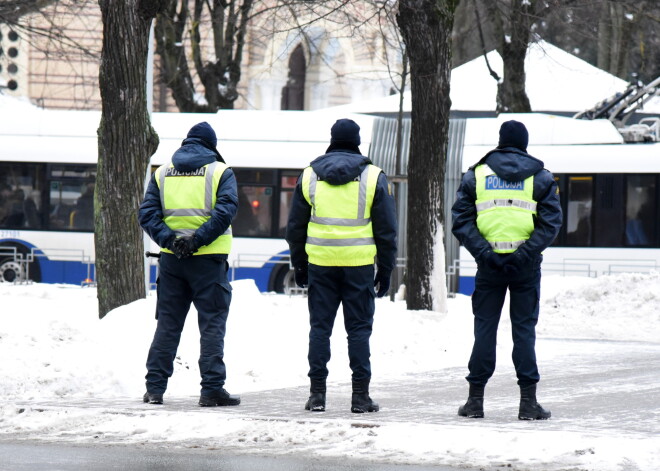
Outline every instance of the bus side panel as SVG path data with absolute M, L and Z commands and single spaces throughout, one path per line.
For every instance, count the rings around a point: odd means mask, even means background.
M 458 293 L 466 295 L 471 296 L 474 291 L 475 287 L 475 280 L 474 276 L 460 276 L 459 279 L 459 284 Z
M 267 264 L 262 267 L 248 267 L 230 268 L 228 276 L 231 281 L 247 279 L 253 279 L 260 292 L 267 292 L 268 290 L 273 264 Z M 151 289 L 155 289 L 158 275 L 156 265 L 153 265 L 149 268 L 150 276 Z
M 45 259 L 40 259 L 40 266 L 43 283 L 57 283 L 74 284 L 79 285 L 89 278 L 93 278 L 93 272 L 94 266 L 90 266 L 86 263 L 67 261 L 57 261 Z
M 154 264 L 149 266 L 149 275 L 150 287 L 151 289 L 155 289 L 157 281 L 158 273 L 158 269 L 157 265 Z

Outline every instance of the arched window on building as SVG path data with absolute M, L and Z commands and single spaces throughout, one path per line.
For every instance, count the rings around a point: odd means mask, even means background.
M 282 90 L 281 105 L 281 110 L 304 110 L 305 96 L 304 97 L 305 86 L 306 63 L 302 46 L 298 45 L 289 58 L 289 70 L 287 84 Z

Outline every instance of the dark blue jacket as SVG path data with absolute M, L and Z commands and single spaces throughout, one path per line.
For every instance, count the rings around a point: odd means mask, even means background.
M 529 239 L 516 250 L 530 260 L 540 262 L 542 251 L 552 244 L 562 226 L 562 213 L 557 185 L 551 172 L 545 169 L 543 162 L 516 148 L 508 147 L 494 149 L 468 170 L 464 176 L 457 192 L 457 198 L 452 208 L 453 234 L 479 263 L 483 254 L 491 250 L 490 245 L 478 230 L 476 222 L 477 215 L 475 203 L 476 199 L 476 183 L 474 168 L 478 165 L 485 163 L 502 179 L 512 182 L 518 182 L 534 175 L 533 199 L 537 202 L 537 214 L 534 220 L 534 230 Z
M 390 193 L 386 175 L 382 172 L 378 177 L 375 195 L 371 211 L 371 218 L 374 237 L 377 250 L 377 261 L 378 267 L 384 274 L 388 274 L 395 268 L 397 249 L 397 231 L 396 214 L 394 198 Z M 342 149 L 333 149 L 331 145 L 328 152 L 311 162 L 311 166 L 320 179 L 332 185 L 341 185 L 354 180 L 372 162 L 357 151 Z M 311 215 L 311 207 L 303 196 L 301 185 L 302 175 L 298 180 L 294 193 L 286 231 L 286 239 L 290 247 L 291 260 L 294 267 L 304 266 L 307 262 L 307 255 L 305 251 L 305 245 L 307 237 L 307 228 Z
M 230 225 L 237 211 L 238 205 L 238 200 L 236 180 L 232 170 L 228 167 L 223 174 L 219 184 L 216 196 L 216 203 L 211 212 L 211 218 L 196 230 L 195 238 L 200 246 L 208 245 L 224 233 Z M 138 219 L 142 228 L 160 247 L 170 249 L 175 238 L 175 234 L 163 221 L 163 209 L 161 205 L 160 191 L 155 179 L 155 173 L 151 177 L 144 199 L 139 209 Z M 204 145 L 199 138 L 189 138 L 184 140 L 182 146 L 173 154 L 172 163 L 177 170 L 184 171 L 191 171 L 218 160 L 224 162 L 218 153 Z

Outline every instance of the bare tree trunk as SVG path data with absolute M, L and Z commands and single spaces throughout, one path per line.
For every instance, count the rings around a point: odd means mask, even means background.
M 634 28 L 637 20 L 641 16 L 637 14 L 632 15 L 632 11 L 628 9 L 626 5 L 614 4 L 604 4 L 601 11 L 601 16 L 599 21 L 598 40 L 598 67 L 603 69 L 625 80 L 631 80 L 627 73 L 628 67 L 630 48 Z M 630 13 L 630 18 L 626 17 Z
M 158 147 L 158 137 L 151 125 L 147 108 L 146 85 L 146 71 L 150 24 L 162 2 L 143 0 L 99 0 L 103 22 L 103 44 L 99 78 L 102 101 L 102 115 L 98 133 L 99 153 L 95 194 L 95 230 L 96 276 L 98 287 L 99 317 L 103 318 L 112 309 L 144 297 L 145 293 L 142 232 L 137 220 L 137 210 L 143 195 L 145 178 L 149 159 Z
M 600 7 L 601 13 L 599 19 L 598 34 L 597 67 L 604 70 L 609 70 L 610 63 L 609 46 L 611 39 L 612 30 L 609 18 L 609 7 L 605 4 Z
M 431 310 L 434 306 L 432 292 L 432 275 L 436 269 L 444 271 L 444 254 L 434 253 L 438 245 L 443 243 L 442 238 L 444 219 L 444 179 L 450 106 L 451 40 L 454 13 L 458 0 L 401 0 L 397 19 L 405 44 L 410 63 L 412 100 L 410 153 L 408 167 L 408 216 L 407 239 L 408 254 L 407 261 L 407 308 L 413 310 Z
M 510 29 L 510 41 L 502 36 L 498 49 L 503 61 L 503 80 L 498 84 L 497 109 L 498 114 L 510 112 L 517 113 L 524 113 L 531 112 L 531 106 L 525 90 L 526 76 L 524 64 L 528 46 L 531 23 L 531 17 L 530 13 L 533 3 L 528 0 L 513 0 L 511 8 Z
M 254 0 L 233 0 L 222 2 L 208 2 L 204 0 L 164 0 L 166 7 L 157 19 L 156 28 L 157 51 L 163 63 L 163 73 L 165 84 L 171 89 L 173 98 L 181 112 L 215 112 L 221 109 L 233 109 L 238 95 L 237 87 L 241 77 L 241 62 L 246 41 L 247 27 Z M 209 54 L 203 44 L 200 31 L 209 28 L 213 31 L 213 54 Z M 203 85 L 205 102 L 201 102 L 195 95 L 194 71 Z M 188 62 L 188 56 L 192 58 L 190 66 Z
M 186 32 L 186 24 L 188 17 L 188 5 L 184 2 L 181 6 L 181 10 L 177 13 L 178 2 L 174 0 L 168 0 L 166 9 L 159 15 L 155 25 L 155 33 L 157 45 L 156 51 L 161 59 L 161 73 L 164 83 L 171 91 L 178 109 L 182 112 L 207 112 L 207 108 L 198 105 L 195 99 L 195 88 L 186 57 L 186 50 L 183 39 Z

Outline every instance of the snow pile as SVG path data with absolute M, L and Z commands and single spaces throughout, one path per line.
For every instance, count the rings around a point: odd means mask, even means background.
M 649 274 L 627 273 L 598 278 L 585 278 L 581 277 L 565 278 L 555 285 L 550 284 L 542 294 L 541 315 L 538 332 L 539 336 L 570 338 L 623 340 L 657 342 L 660 338 L 660 274 L 656 272 Z
M 143 393 L 146 355 L 155 329 L 155 294 L 114 310 L 102 320 L 98 320 L 96 290 L 69 285 L 16 285 L 0 283 L 0 304 L 2 308 L 0 328 L 0 382 L 0 395 L 7 400 L 37 398 L 138 396 Z M 307 384 L 308 311 L 306 298 L 260 293 L 251 279 L 232 282 L 234 290 L 227 330 L 225 350 L 229 384 L 234 389 L 246 392 Z M 598 278 L 549 276 L 543 279 L 538 337 L 657 342 L 660 337 L 660 273 L 646 274 L 623 274 Z M 372 340 L 372 367 L 378 378 L 395 379 L 413 373 L 466 365 L 472 347 L 472 321 L 470 297 L 460 295 L 448 300 L 448 312 L 408 311 L 403 301 L 378 300 Z M 172 394 L 197 394 L 199 338 L 196 314 L 193 307 L 187 319 L 168 392 Z M 341 312 L 335 323 L 329 381 L 346 381 L 350 376 Z M 511 343 L 507 301 L 502 314 L 499 343 Z

